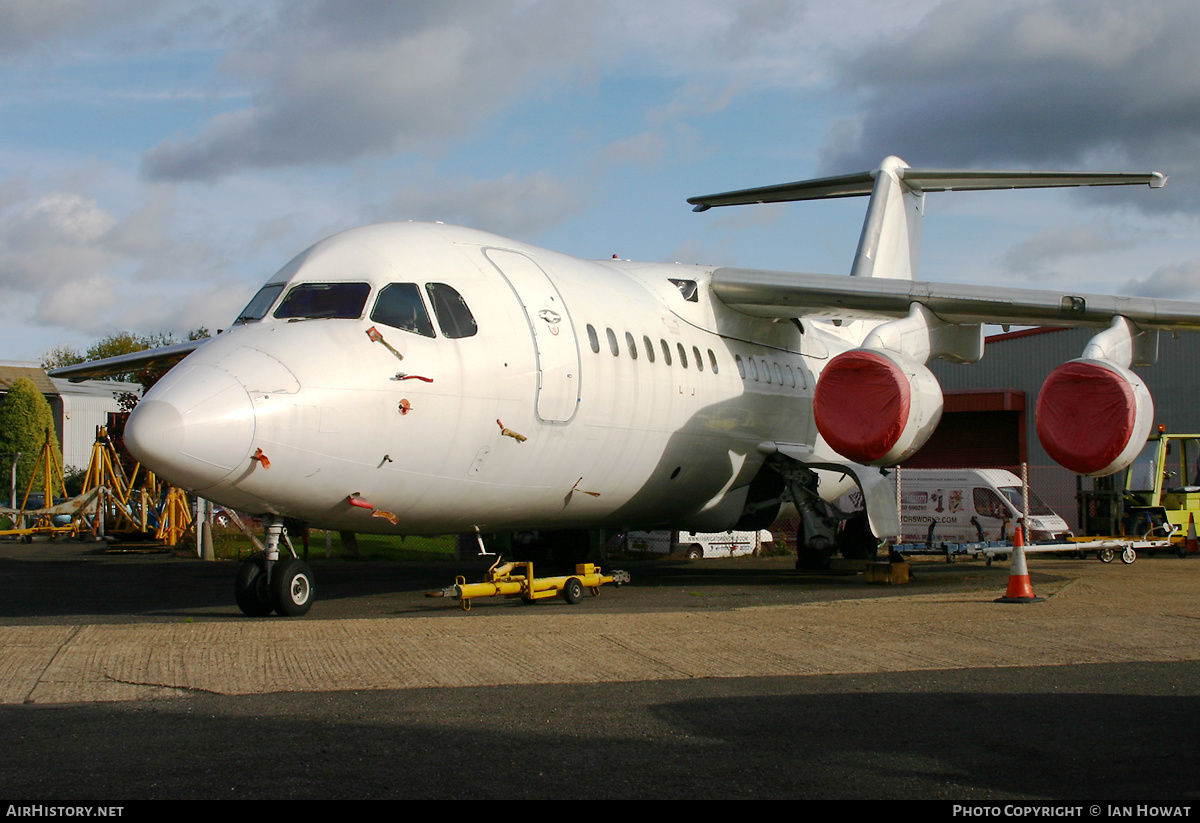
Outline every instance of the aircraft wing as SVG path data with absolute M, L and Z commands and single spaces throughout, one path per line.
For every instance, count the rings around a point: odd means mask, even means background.
M 948 323 L 979 323 L 1045 326 L 1109 326 L 1115 317 L 1124 317 L 1142 329 L 1177 330 L 1200 330 L 1200 302 L 971 285 L 732 268 L 719 268 L 712 274 L 712 292 L 721 302 L 742 313 L 767 317 L 905 317 L 915 302 L 922 305 Z
M 208 338 L 116 356 L 50 370 L 46 373 L 51 377 L 67 379 L 71 382 L 80 382 L 84 380 L 141 370 L 157 366 L 171 366 L 202 345 L 208 342 Z

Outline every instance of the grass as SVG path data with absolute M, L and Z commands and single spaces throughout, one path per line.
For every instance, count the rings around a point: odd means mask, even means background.
M 330 542 L 330 559 L 348 561 L 433 561 L 454 559 L 455 535 L 445 535 L 432 537 L 364 535 L 357 535 L 358 555 L 352 554 L 335 532 Z M 214 550 L 217 559 L 244 559 L 257 551 L 250 539 L 238 530 L 215 527 L 213 536 Z M 309 542 L 309 559 L 326 559 L 326 540 L 324 531 L 312 530 Z M 179 545 L 182 549 L 195 548 L 194 536 L 190 535 Z M 303 554 L 301 539 L 293 536 L 292 541 L 297 552 Z

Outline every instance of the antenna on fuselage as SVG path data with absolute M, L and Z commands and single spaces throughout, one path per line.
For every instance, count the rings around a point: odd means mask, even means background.
M 496 553 L 494 553 L 487 551 L 483 540 L 481 531 L 477 524 L 474 528 L 481 556 L 496 556 Z

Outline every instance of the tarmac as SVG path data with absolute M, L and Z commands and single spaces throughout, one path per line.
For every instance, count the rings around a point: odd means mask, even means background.
M 1200 660 L 1200 562 L 1170 558 L 1144 558 L 1134 565 L 1038 557 L 1030 563 L 1041 575 L 1040 604 L 996 605 L 1003 569 L 959 566 L 961 577 L 989 580 L 992 589 L 923 592 L 919 586 L 863 587 L 885 595 L 848 599 L 722 608 L 719 593 L 694 596 L 689 608 L 663 612 L 644 609 L 645 590 L 606 588 L 576 607 L 480 599 L 470 613 L 460 612 L 453 600 L 421 601 L 423 592 L 396 592 L 394 598 L 422 611 L 395 609 L 389 616 L 317 619 L 323 607 L 319 599 L 308 619 L 219 619 L 201 609 L 168 622 L 98 622 L 86 619 L 45 626 L 0 617 L 0 704 L 149 700 L 200 693 L 235 695 L 352 690 L 645 681 L 783 675 L 823 675 L 944 669 Z M 210 569 L 199 561 L 166 560 L 199 571 Z M 232 576 L 234 563 L 215 564 Z M 779 584 L 786 588 L 788 573 L 781 569 Z M 632 611 L 618 611 L 624 598 Z M 924 563 L 930 571 L 952 572 Z M 810 577 L 803 585 L 822 585 Z
M 0 546 L 0 728 L 0 797 L 901 797 L 905 798 L 1094 797 L 1194 798 L 1199 795 L 1194 742 L 1200 729 L 1200 561 L 1145 557 L 1130 565 L 1042 556 L 1029 558 L 1038 604 L 997 604 L 1007 584 L 1007 564 L 921 562 L 908 586 L 869 586 L 859 579 L 795 574 L 786 558 L 633 565 L 633 586 L 608 588 L 576 605 L 482 599 L 466 614 L 452 601 L 424 596 L 479 566 L 315 563 L 319 599 L 305 619 L 243 619 L 231 602 L 236 565 L 158 556 L 116 557 L 70 547 L 38 548 Z M 323 763 L 299 767 L 305 779 L 289 782 L 255 771 L 258 748 Z M 190 764 L 187 782 L 168 778 L 181 761 Z M 231 763 L 220 767 L 212 754 L 232 747 Z M 328 767 L 341 757 L 359 764 L 353 771 Z

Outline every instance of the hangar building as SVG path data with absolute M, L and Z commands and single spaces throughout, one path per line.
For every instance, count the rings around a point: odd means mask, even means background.
M 1034 490 L 1073 527 L 1078 528 L 1077 476 L 1055 464 L 1042 447 L 1036 432 L 1035 414 L 1038 392 L 1048 374 L 1061 364 L 1079 357 L 1099 328 L 1035 328 L 987 337 L 984 357 L 979 363 L 963 365 L 937 360 L 929 365 L 945 392 L 944 416 L 932 438 L 904 467 L 993 467 L 1014 469 L 1024 460 L 1029 463 L 1030 483 Z M 1154 423 L 1173 433 L 1200 433 L 1200 334 L 1163 332 L 1159 334 L 1159 356 L 1156 365 L 1132 369 L 1143 378 L 1153 397 L 1155 409 Z

